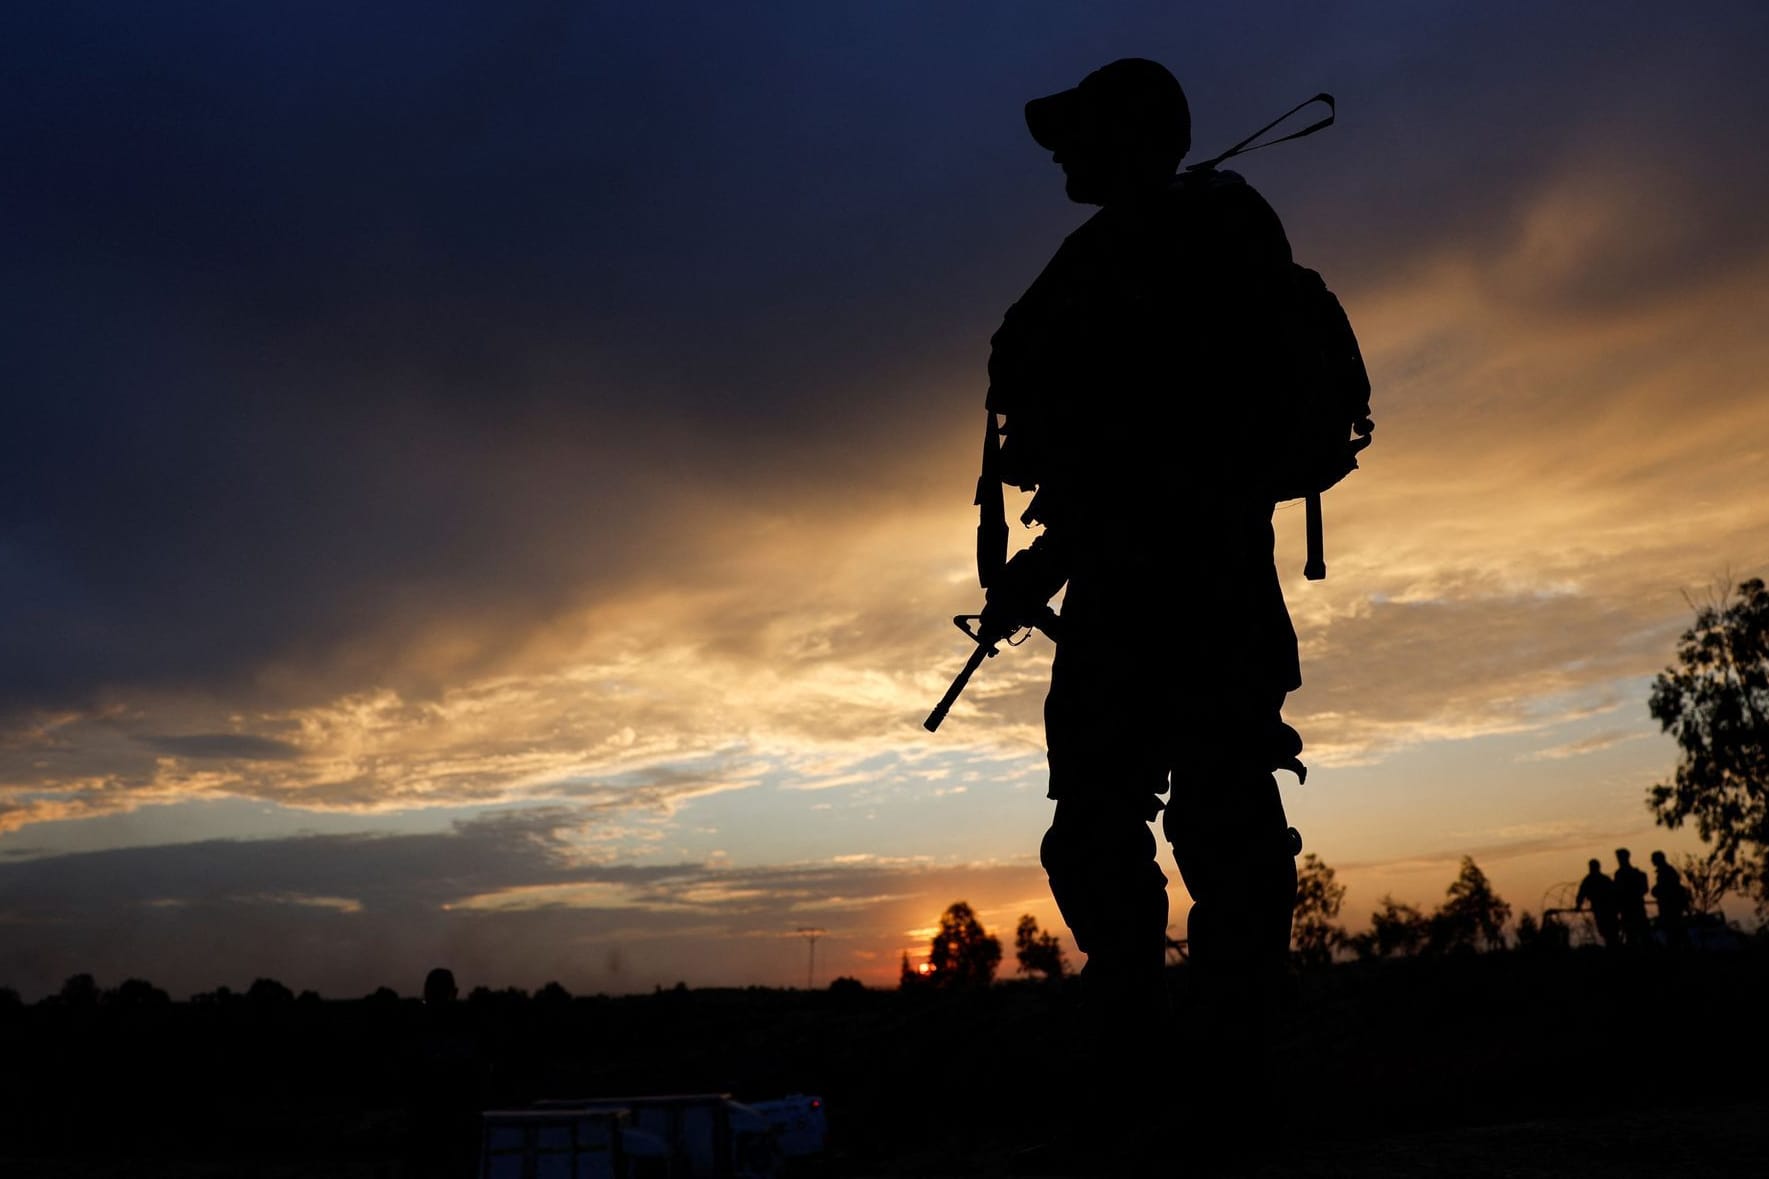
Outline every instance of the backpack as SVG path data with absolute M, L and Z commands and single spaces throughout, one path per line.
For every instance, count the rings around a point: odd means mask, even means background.
M 1343 307 L 1317 271 L 1292 262 L 1276 280 L 1268 302 L 1275 353 L 1272 419 L 1281 425 L 1271 443 L 1272 501 L 1305 499 L 1307 551 L 1304 574 L 1311 581 L 1325 578 L 1321 495 L 1358 467 L 1357 456 L 1371 442 L 1370 385 L 1358 342 Z M 1008 535 L 1002 487 L 1005 480 L 1024 487 L 1026 476 L 1004 467 L 998 418 L 992 409 L 987 416 L 981 467 L 974 502 L 978 506 L 977 563 L 980 584 L 987 589 L 1005 562 Z M 1295 107 L 1214 158 L 1187 167 L 1205 183 L 1221 162 L 1239 154 L 1311 134 L 1332 124 L 1337 110 L 1332 95 L 1321 93 Z M 1316 101 L 1328 105 L 1329 115 L 1299 131 L 1264 143 L 1253 142 L 1267 131 Z M 1036 501 L 1021 520 L 1028 524 L 1036 514 Z
M 1282 378 L 1273 392 L 1278 404 L 1272 410 L 1281 428 L 1274 441 L 1272 494 L 1274 501 L 1305 499 L 1307 547 L 1304 575 L 1308 580 L 1324 580 L 1321 495 L 1358 467 L 1357 455 L 1370 444 L 1374 425 L 1370 415 L 1371 387 L 1356 337 L 1341 304 L 1316 270 L 1292 263 L 1275 299 Z

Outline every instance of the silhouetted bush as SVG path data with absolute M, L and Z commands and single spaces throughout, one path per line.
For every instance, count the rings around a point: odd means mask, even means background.
M 1304 966 L 1318 966 L 1330 963 L 1336 950 L 1347 943 L 1346 931 L 1332 921 L 1340 913 L 1346 889 L 1335 882 L 1335 871 L 1310 852 L 1298 866 L 1298 883 L 1293 906 L 1292 945 L 1296 960 Z
M 955 1174 L 954 1159 L 976 1174 L 997 1174 L 972 1153 L 998 1136 L 1018 1148 L 1095 1092 L 1127 1081 L 1078 1067 L 1094 1034 L 1065 989 L 1026 984 L 898 993 L 839 978 L 823 993 L 753 987 L 545 1001 L 513 989 L 481 991 L 479 1001 L 429 1006 L 408 1000 L 256 1006 L 242 994 L 203 1003 L 170 1002 L 116 1003 L 120 985 L 89 1020 L 60 1002 L 10 1007 L 0 991 L 0 1174 L 195 1176 L 398 1175 L 416 1127 L 440 1134 L 445 1121 L 540 1098 L 719 1090 L 750 1101 L 800 1092 L 824 1096 L 849 1174 Z M 1726 954 L 1472 953 L 1395 957 L 1295 975 L 1284 1067 L 1318 1080 L 1292 1114 L 1305 1131 L 1379 1140 L 1431 1127 L 1656 1110 L 1760 1091 L 1769 1030 L 1741 1017 L 1720 1037 L 1683 1018 L 1642 1018 L 1648 1012 L 1748 1011 L 1769 988 L 1769 944 L 1744 944 Z M 1702 1085 L 1568 1084 L 1568 1077 L 1703 1077 Z M 1539 945 L 1544 923 L 1537 912 L 1518 922 L 1520 947 Z M 88 1097 L 106 1101 L 104 1133 L 91 1132 Z M 1181 1012 L 1190 989 L 1184 967 L 1169 976 Z M 1746 1168 L 1666 1169 L 1659 1174 L 1750 1174 Z M 56 1158 L 55 1170 L 17 1166 L 25 1158 Z M 1381 1118 L 1369 1118 L 1369 1093 L 1381 1093 Z M 192 1134 L 191 1109 L 209 1119 Z
M 1415 955 L 1425 945 L 1429 931 L 1429 920 L 1413 906 L 1397 902 L 1389 895 L 1380 900 L 1380 908 L 1372 913 L 1370 931 L 1350 937 L 1347 941 L 1360 958 L 1381 958 Z
M 1059 939 L 1053 934 L 1041 932 L 1035 919 L 1030 913 L 1021 916 L 1016 928 L 1015 942 L 1019 972 L 1038 975 L 1048 981 L 1060 981 L 1068 972 L 1067 962 L 1061 948 Z
M 172 1001 L 167 993 L 145 980 L 131 977 L 114 989 L 104 993 L 103 1000 L 106 1005 L 114 1008 L 131 1009 L 162 1007 L 169 1005 Z
M 94 976 L 88 973 L 79 973 L 66 979 L 57 996 L 60 1003 L 70 1008 L 89 1009 L 98 1006 L 102 995 Z
M 262 977 L 254 980 L 246 993 L 247 1001 L 259 1006 L 277 1006 L 292 1003 L 295 997 L 293 991 L 279 981 Z

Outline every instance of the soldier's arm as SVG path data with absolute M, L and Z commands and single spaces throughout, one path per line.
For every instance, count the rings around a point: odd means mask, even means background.
M 983 634 L 998 637 L 1008 635 L 1029 625 L 1067 581 L 1069 574 L 1067 556 L 1061 543 L 1048 529 L 1010 559 L 989 588 L 979 627 Z

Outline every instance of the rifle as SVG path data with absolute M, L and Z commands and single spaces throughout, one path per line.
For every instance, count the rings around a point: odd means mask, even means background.
M 924 721 L 924 727 L 930 732 L 936 731 L 976 670 L 980 667 L 984 660 L 997 654 L 1001 643 L 1016 647 L 1024 642 L 1032 628 L 1040 629 L 1055 640 L 1059 619 L 1055 612 L 1045 604 L 1029 625 L 1001 635 L 984 635 L 980 628 L 981 615 L 954 615 L 953 624 L 976 643 L 975 649 L 942 698 Z M 1016 642 L 1013 636 L 1023 629 L 1029 632 Z M 979 624 L 974 630 L 971 623 Z

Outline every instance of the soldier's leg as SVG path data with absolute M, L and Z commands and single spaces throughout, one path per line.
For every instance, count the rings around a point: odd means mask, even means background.
M 1205 781 L 1176 782 L 1164 825 L 1183 879 L 1194 901 L 1187 925 L 1191 961 L 1200 973 L 1214 975 L 1281 968 L 1286 960 L 1297 877 L 1284 810 L 1275 780 L 1269 771 L 1223 768 Z
M 1143 657 L 1120 641 L 1112 628 L 1087 613 L 1086 585 L 1072 586 L 1064 610 L 1064 638 L 1058 645 L 1045 712 L 1050 771 L 1049 795 L 1058 805 L 1040 850 L 1054 896 L 1079 949 L 1087 956 L 1084 988 L 1090 1006 L 1127 1018 L 1144 1018 L 1160 1010 L 1166 945 L 1167 882 L 1149 824 L 1161 808 L 1159 795 L 1167 789 L 1167 751 L 1160 724 L 1163 686 Z
M 1105 793 L 1061 798 L 1041 846 L 1041 859 L 1049 877 L 1052 893 L 1078 947 L 1087 957 L 1085 975 L 1089 1005 L 1119 1016 L 1144 1019 L 1161 1011 L 1168 911 L 1167 877 L 1158 864 L 1156 842 L 1148 825 L 1155 800 L 1151 794 L 1140 800 Z
M 1092 1143 L 1091 1164 L 1115 1176 L 1152 1173 L 1146 1163 L 1159 1152 L 1166 1105 L 1171 1098 L 1166 1086 L 1148 1085 L 1147 1052 L 1170 1034 L 1165 965 L 1168 908 L 1167 879 L 1157 860 L 1158 845 L 1148 822 L 1158 801 L 1151 793 L 1140 806 L 1087 793 L 1060 799 L 1040 850 L 1053 895 L 1085 962 L 1081 979 L 1082 1004 L 1075 1055 L 1061 1063 L 1075 1094 L 1068 1132 L 1077 1143 Z M 1099 1156 L 1098 1126 L 1113 1125 L 1109 1156 Z
M 1166 693 L 1161 667 L 1141 646 L 1122 641 L 1114 614 L 1090 612 L 1089 584 L 1071 582 L 1063 610 L 1063 637 L 1057 648 L 1045 714 L 1054 816 L 1040 848 L 1053 895 L 1078 948 L 1087 957 L 1081 978 L 1082 1009 L 1076 1054 L 1062 1066 L 1078 1084 L 1071 1133 L 1098 1153 L 1099 1125 L 1118 1127 L 1111 1139 L 1122 1158 L 1092 1161 L 1102 1174 L 1148 1174 L 1141 1162 L 1164 1121 L 1165 1086 L 1148 1085 L 1147 1050 L 1162 1039 L 1168 1020 L 1165 967 L 1168 900 L 1151 821 L 1159 813 L 1168 778 Z M 1125 595 L 1112 591 L 1090 600 L 1123 606 Z
M 1189 975 L 1186 1048 L 1191 1055 L 1187 1101 L 1202 1110 L 1199 1119 L 1228 1135 L 1269 1118 L 1277 1094 L 1268 1047 L 1286 970 L 1297 876 L 1289 829 L 1272 766 L 1297 753 L 1294 734 L 1278 720 L 1281 692 L 1217 713 L 1185 763 L 1176 765 L 1164 827 L 1193 904 L 1188 917 Z

